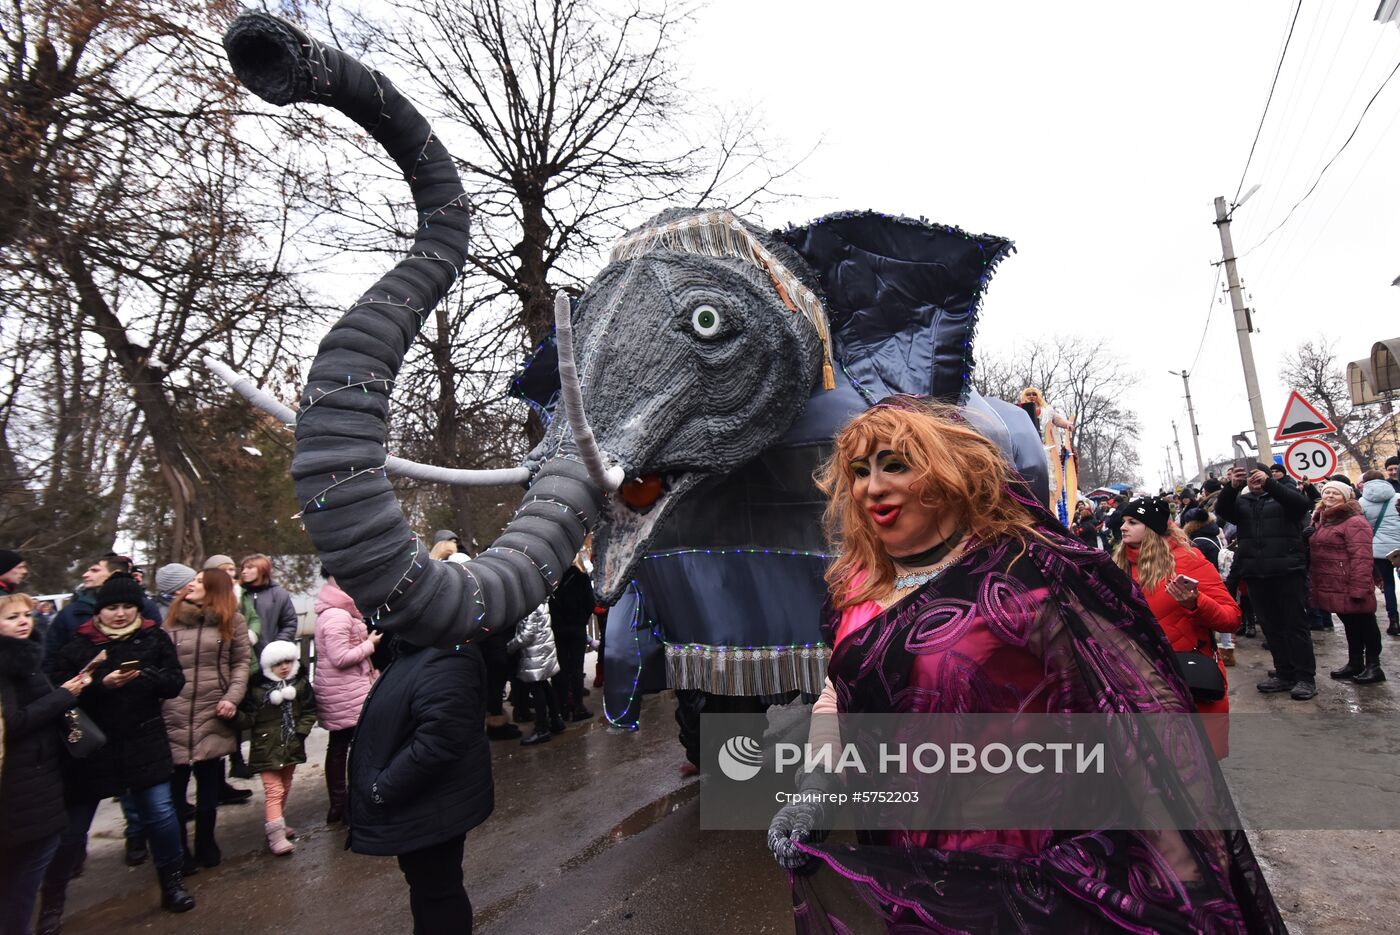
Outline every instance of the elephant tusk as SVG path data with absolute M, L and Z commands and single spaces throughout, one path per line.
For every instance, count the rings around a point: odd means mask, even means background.
M 524 467 L 479 470 L 446 468 L 388 456 L 385 465 L 388 473 L 421 481 L 468 487 L 513 486 L 527 484 L 530 478 L 530 470 Z M 253 405 L 289 427 L 293 427 L 297 420 L 297 412 L 256 386 L 253 381 L 215 358 L 206 355 L 202 358 L 207 368 Z
M 620 465 L 605 467 L 603 457 L 585 414 L 580 383 L 575 363 L 571 318 L 571 304 L 567 294 L 560 290 L 555 297 L 555 321 L 561 391 L 560 398 L 582 460 L 593 482 L 604 491 L 613 492 L 621 486 L 626 474 Z

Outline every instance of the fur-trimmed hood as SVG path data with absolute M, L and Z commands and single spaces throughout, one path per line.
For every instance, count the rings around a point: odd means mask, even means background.
M 281 681 L 271 671 L 274 666 L 281 662 L 290 660 L 294 662 L 292 673 L 285 681 L 290 681 L 296 678 L 300 670 L 300 649 L 295 643 L 281 640 L 275 640 L 266 644 L 262 649 L 259 660 L 262 674 L 268 680 L 275 683 Z

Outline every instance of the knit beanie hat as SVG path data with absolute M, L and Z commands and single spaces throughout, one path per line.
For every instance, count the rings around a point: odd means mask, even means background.
M 219 568 L 224 564 L 232 565 L 236 564 L 230 556 L 222 554 L 218 554 L 208 557 L 202 566 L 203 570 L 207 570 Z
M 22 554 L 16 551 L 7 549 L 0 549 L 0 575 L 8 572 L 24 561 Z
M 1400 465 L 1400 456 L 1392 456 L 1385 459 L 1384 466 L 1388 467 Z
M 434 535 L 434 545 L 444 541 L 459 541 L 458 535 L 453 531 L 446 529 L 438 529 Z
M 1123 517 L 1132 517 L 1138 520 L 1158 535 L 1166 535 L 1170 518 L 1170 511 L 1165 500 L 1159 497 L 1140 497 L 1132 500 L 1125 506 L 1123 513 Z
M 156 571 L 154 579 L 155 586 L 158 592 L 164 594 L 169 594 L 179 590 L 194 581 L 197 574 L 194 569 L 186 565 L 178 563 L 171 563 L 161 567 Z
M 1222 488 L 1221 482 L 1215 478 L 1208 478 L 1202 486 L 1203 491 L 1207 493 L 1219 492 Z
M 1322 489 L 1324 493 L 1329 490 L 1334 490 L 1341 494 L 1345 502 L 1354 499 L 1355 495 L 1355 490 L 1348 484 L 1334 480 L 1330 480 L 1323 484 Z
M 101 586 L 97 593 L 94 610 L 96 614 L 106 607 L 120 604 L 127 604 L 141 609 L 146 600 L 146 593 L 131 574 L 117 573 L 111 575 Z

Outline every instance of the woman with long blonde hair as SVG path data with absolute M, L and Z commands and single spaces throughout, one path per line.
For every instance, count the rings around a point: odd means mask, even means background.
M 1114 548 L 1114 562 L 1134 579 L 1175 652 L 1199 654 L 1220 672 L 1219 698 L 1213 684 L 1208 691 L 1197 689 L 1193 693 L 1199 713 L 1226 716 L 1229 711 L 1228 686 L 1223 659 L 1217 650 L 1215 633 L 1232 634 L 1240 628 L 1243 613 L 1229 593 L 1214 565 L 1190 543 L 1183 530 L 1170 520 L 1169 506 L 1159 497 L 1132 499 L 1123 510 L 1122 541 Z M 1223 717 L 1207 719 L 1207 731 L 1218 759 L 1228 755 L 1228 721 Z
M 832 611 L 823 626 L 832 651 L 825 688 L 813 711 L 812 742 L 829 739 L 820 714 L 936 714 L 1191 713 L 1193 704 L 1156 621 L 1127 576 L 1100 550 L 1088 548 L 1053 520 L 1011 469 L 997 447 L 966 424 L 954 409 L 896 396 L 857 416 L 840 434 L 819 481 L 830 499 L 826 517 L 836 557 L 828 572 Z M 815 871 L 792 875 L 798 932 L 870 929 L 1055 932 L 1127 929 L 1143 933 L 1212 927 L 1223 931 L 1282 932 L 1283 924 L 1243 832 L 1002 830 L 952 827 L 859 832 L 857 845 L 820 843 L 834 816 L 820 796 L 806 794 L 774 815 L 767 840 L 780 866 Z M 1203 733 L 1190 729 L 1159 766 L 1183 778 L 1211 760 Z M 1056 796 L 1059 786 L 1038 785 L 1036 795 Z

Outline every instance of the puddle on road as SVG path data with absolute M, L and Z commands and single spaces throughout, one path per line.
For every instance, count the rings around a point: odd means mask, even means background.
M 701 784 L 697 781 L 693 781 L 663 796 L 632 813 L 612 827 L 608 832 L 592 841 L 575 855 L 562 863 L 558 869 L 561 874 L 577 870 L 610 848 L 648 829 L 698 797 Z M 474 913 L 474 927 L 484 926 L 506 915 L 540 891 L 542 884 L 536 883 L 522 888 Z
M 606 834 L 599 837 L 561 865 L 561 872 L 572 872 L 613 846 L 644 831 L 696 798 L 701 787 L 698 781 L 689 783 L 667 794 L 629 815 L 617 824 Z

